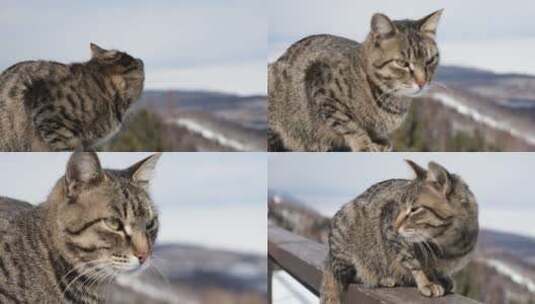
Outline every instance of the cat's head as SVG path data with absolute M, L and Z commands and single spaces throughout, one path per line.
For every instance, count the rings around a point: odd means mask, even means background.
M 96 153 L 84 152 L 76 152 L 70 157 L 64 177 L 56 184 L 54 201 L 55 207 L 55 243 L 62 256 L 74 265 L 85 263 L 89 266 L 116 273 L 127 272 L 139 269 L 149 259 L 157 236 L 159 225 L 158 213 L 147 191 L 152 173 L 159 158 L 159 154 L 153 155 L 123 170 L 114 170 L 102 169 Z
M 445 168 L 434 162 L 429 162 L 427 170 L 419 166 L 414 162 L 407 160 L 407 162 L 416 174 L 414 182 L 414 193 L 408 201 L 403 202 L 393 224 L 395 231 L 405 240 L 412 243 L 427 242 L 431 241 L 435 244 L 442 245 L 455 243 L 458 239 L 468 241 L 477 238 L 478 223 L 477 216 L 478 210 L 476 200 L 466 183 L 457 175 L 449 173 Z
M 385 15 L 377 13 L 371 19 L 371 30 L 365 43 L 366 57 L 366 72 L 372 84 L 381 89 L 382 92 L 399 96 L 414 96 L 420 93 L 432 79 L 439 61 L 439 51 L 435 39 L 437 27 L 443 10 L 439 10 L 419 20 L 406 20 L 392 21 Z
M 111 79 L 121 96 L 132 101 L 138 100 L 143 90 L 145 74 L 143 61 L 139 58 L 135 58 L 128 54 L 117 50 L 107 50 L 91 42 L 90 47 L 92 56 L 90 62 L 98 66 L 99 70 Z

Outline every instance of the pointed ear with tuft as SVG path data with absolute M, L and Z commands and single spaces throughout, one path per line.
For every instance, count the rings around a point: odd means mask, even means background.
M 388 38 L 394 35 L 397 31 L 396 27 L 390 19 L 386 15 L 379 13 L 373 15 L 371 22 L 371 29 L 376 38 L 382 39 L 384 38 Z
M 90 47 L 91 51 L 93 57 L 98 57 L 102 55 L 107 51 L 94 43 L 90 43 Z
M 427 171 L 414 162 L 410 160 L 406 159 L 407 164 L 409 165 L 414 172 L 416 176 L 416 179 L 423 180 L 425 180 L 427 177 Z
M 148 190 L 149 185 L 154 172 L 154 170 L 158 161 L 161 156 L 161 152 L 150 156 L 138 162 L 127 169 L 127 173 L 128 172 L 132 181 L 138 184 L 146 190 Z
M 97 154 L 94 152 L 74 152 L 71 156 L 68 162 L 65 177 L 65 187 L 67 197 L 72 198 L 78 196 L 81 191 L 88 186 L 96 184 L 102 180 L 103 176 L 103 172 Z
M 442 9 L 435 12 L 434 12 L 418 21 L 420 30 L 423 33 L 434 39 L 436 36 L 436 32 L 443 10 L 444 9 Z
M 450 174 L 445 168 L 438 164 L 434 162 L 430 162 L 428 165 L 428 172 L 427 181 L 432 183 L 435 189 L 437 190 L 445 196 L 448 196 L 451 191 L 453 186 Z

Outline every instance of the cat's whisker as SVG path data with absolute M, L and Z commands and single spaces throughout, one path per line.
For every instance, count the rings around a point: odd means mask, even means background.
M 171 284 L 168 278 L 156 265 L 157 264 L 151 263 L 149 268 L 148 269 L 152 270 L 156 270 L 156 271 L 164 282 L 169 286 L 171 285 Z
M 100 265 L 96 264 L 98 265 L 92 266 L 90 267 L 81 271 L 75 278 L 71 280 L 65 288 L 63 292 L 63 299 L 65 299 L 67 293 L 72 286 L 73 288 L 73 284 L 81 278 L 86 275 L 96 270 L 95 269 Z
M 439 252 L 437 253 L 442 256 L 444 253 L 442 246 L 437 242 L 436 242 L 432 240 L 430 241 Z
M 83 277 L 87 277 L 86 281 L 81 282 L 81 286 L 77 286 L 82 290 L 80 291 L 85 292 L 85 288 L 90 281 L 92 277 L 101 272 L 103 272 L 101 268 L 107 265 L 107 263 L 102 263 L 106 261 L 107 260 L 105 259 L 99 259 L 101 260 L 92 261 L 84 264 L 95 264 L 83 270 L 79 273 L 79 275 L 69 282 L 64 291 L 63 296 L 65 297 L 66 293 L 68 292 L 69 288 L 72 288 L 77 281 L 81 278 Z
M 62 281 L 67 278 L 70 274 L 76 271 L 80 270 L 80 269 L 92 264 L 100 262 L 97 260 L 96 261 L 82 262 L 77 264 L 65 274 L 61 277 L 60 281 Z M 105 259 L 101 259 L 103 260 L 99 260 L 102 261 Z
M 92 273 L 92 280 L 90 280 L 90 283 L 84 284 L 83 288 L 84 292 L 89 294 L 89 292 L 94 290 L 95 288 L 94 287 L 101 289 L 104 285 L 110 285 L 105 282 L 108 277 L 111 276 L 110 283 L 114 277 L 112 274 L 113 272 L 106 270 L 102 271 L 100 271 Z M 109 266 L 110 264 L 109 262 L 102 266 Z
M 79 264 L 74 267 L 61 278 L 61 281 L 64 281 L 68 276 L 70 274 L 81 269 L 82 269 L 77 276 L 72 279 L 72 280 L 68 281 L 66 286 L 63 292 L 63 297 L 65 297 L 65 295 L 68 291 L 72 284 L 77 281 L 77 280 L 98 267 L 98 263 L 104 259 L 101 260 L 93 261 L 82 263 Z M 95 264 L 95 265 L 87 267 L 89 265 L 93 265 L 91 264 Z
M 420 241 L 416 243 L 415 243 L 419 248 L 419 249 L 422 254 L 424 258 L 424 261 L 425 265 L 429 265 L 428 256 L 427 250 L 426 249 L 424 245 L 423 245 L 421 241 Z
M 386 98 L 391 97 L 393 93 L 394 93 L 399 90 L 393 88 L 383 92 L 378 96 L 376 97 L 378 101 L 383 102 Z
M 432 82 L 428 84 L 428 87 L 432 88 L 436 87 L 441 88 L 446 90 L 450 90 L 451 89 L 447 86 L 439 82 Z
M 99 283 L 99 278 L 100 278 L 106 275 L 107 271 L 99 271 L 101 272 L 97 272 L 96 275 L 93 276 L 93 279 L 87 287 L 89 289 L 90 289 L 95 285 Z
M 423 242 L 422 242 L 427 249 L 430 254 L 430 258 L 434 261 L 436 261 L 436 255 L 433 249 L 429 243 L 428 242 L 424 240 Z

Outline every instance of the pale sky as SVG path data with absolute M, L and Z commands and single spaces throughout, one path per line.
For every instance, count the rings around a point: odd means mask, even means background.
M 3 0 L 0 12 L 0 39 L 3 43 L 0 49 L 0 71 L 17 62 L 32 59 L 45 59 L 63 62 L 76 62 L 89 60 L 89 43 L 94 42 L 105 48 L 115 48 L 126 51 L 144 60 L 146 69 L 146 89 L 205 89 L 244 94 L 266 94 L 267 25 L 264 0 L 230 0 L 226 1 L 208 0 L 166 0 L 146 1 L 136 0 L 106 1 L 102 0 L 88 1 L 53 0 L 49 1 L 30 0 L 25 1 Z
M 157 165 L 151 189 L 153 199 L 160 211 L 161 221 L 160 242 L 192 243 L 197 245 L 263 254 L 266 252 L 267 236 L 266 186 L 267 180 L 267 155 L 260 153 L 164 153 Z M 70 154 L 66 153 L 0 153 L 0 196 L 6 196 L 35 203 L 43 202 L 57 180 L 64 174 L 65 166 Z M 125 168 L 151 154 L 152 153 L 99 153 L 102 166 L 106 168 Z
M 376 0 L 372 1 L 362 0 L 334 0 L 330 1 L 316 0 L 274 0 L 269 2 L 269 32 L 268 36 L 269 60 L 273 61 L 292 43 L 308 35 L 326 33 L 338 35 L 359 41 L 363 40 L 369 31 L 371 15 L 376 12 L 382 12 L 394 19 L 417 19 L 444 7 L 444 12 L 438 28 L 438 40 L 442 55 L 442 63 L 477 67 L 500 72 L 519 72 L 535 74 L 535 60 L 531 60 L 535 49 L 535 20 L 532 15 L 535 10 L 535 2 L 523 0 L 495 1 L 477 0 L 440 0 L 436 1 L 418 0 Z
M 531 186 L 535 164 L 535 154 L 531 153 L 327 153 L 294 153 L 290 155 L 281 153 L 269 155 L 268 176 L 269 189 L 285 192 L 302 200 L 323 213 L 330 216 L 342 206 L 377 182 L 393 178 L 412 178 L 413 173 L 403 159 L 410 159 L 426 167 L 428 162 L 432 160 L 441 164 L 451 172 L 459 175 L 465 180 L 478 200 L 481 226 L 528 235 L 535 237 L 535 227 L 532 222 L 535 211 L 535 189 Z

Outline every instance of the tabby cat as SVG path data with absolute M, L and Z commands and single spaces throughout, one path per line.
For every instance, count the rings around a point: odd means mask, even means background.
M 124 170 L 108 170 L 102 169 L 96 154 L 91 152 L 76 152 L 70 157 L 65 175 L 58 180 L 45 202 L 37 206 L 0 196 L 0 303 L 81 303 L 88 304 L 103 303 L 105 298 L 103 288 L 119 274 L 133 272 L 147 265 L 158 231 L 158 214 L 147 192 L 149 180 L 160 155 L 153 155 Z
M 341 208 L 332 219 L 329 236 L 329 251 L 324 271 L 321 289 L 321 303 L 328 304 L 343 303 L 344 292 L 350 282 L 361 283 L 368 287 L 416 286 L 422 295 L 430 297 L 442 296 L 453 289 L 453 283 L 450 275 L 466 265 L 474 249 L 478 235 L 478 207 L 474 196 L 466 184 L 459 176 L 452 174 L 436 163 L 430 161 L 427 171 L 411 161 L 407 161 L 417 175 L 414 180 L 392 179 L 375 184 L 355 199 Z
M 92 58 L 84 63 L 64 64 L 47 61 L 29 61 L 15 64 L 0 74 L 0 151 L 47 151 L 70 150 L 87 150 L 99 143 L 106 142 L 120 127 L 125 113 L 132 103 L 139 98 L 143 90 L 144 76 L 144 66 L 142 61 L 118 50 L 106 50 L 94 44 L 90 44 Z
M 330 35 L 316 35 L 305 38 L 295 43 L 275 62 L 269 65 L 268 80 L 269 108 L 269 150 L 326 151 L 340 150 L 363 151 L 390 151 L 392 147 L 389 138 L 390 133 L 400 126 L 411 104 L 411 97 L 418 95 L 431 80 L 439 61 L 439 53 L 435 39 L 436 30 L 442 11 L 437 11 L 419 20 L 406 20 L 392 21 L 384 14 L 375 14 L 371 21 L 371 30 L 363 44 L 344 38 Z

